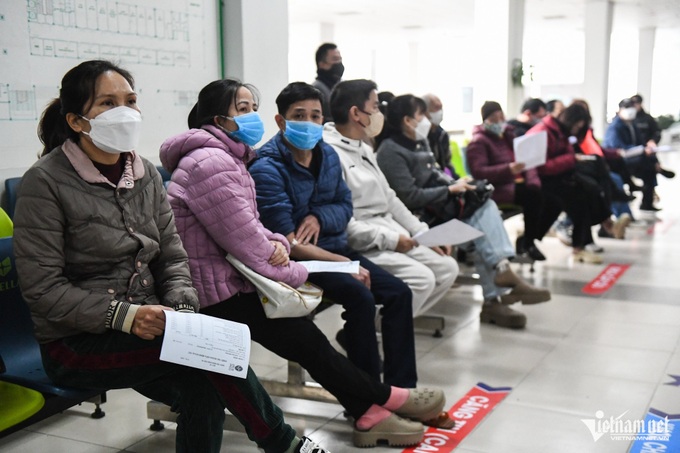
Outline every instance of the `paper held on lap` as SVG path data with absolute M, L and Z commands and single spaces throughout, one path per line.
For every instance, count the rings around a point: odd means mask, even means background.
M 327 261 L 311 260 L 309 261 L 300 261 L 299 263 L 308 270 L 308 273 L 331 272 L 346 273 L 355 274 L 359 273 L 359 269 L 360 265 L 359 261 L 351 261 L 343 262 Z
M 547 148 L 547 132 L 542 131 L 538 133 L 514 138 L 513 145 L 516 162 L 525 164 L 525 170 L 537 167 L 546 164 Z
M 484 235 L 481 231 L 462 222 L 457 219 L 453 219 L 449 221 L 434 227 L 426 231 L 416 234 L 413 238 L 421 245 L 429 247 L 451 245 L 457 245 L 474 240 Z
M 250 332 L 247 325 L 200 314 L 165 311 L 166 323 L 160 358 L 161 360 L 217 373 L 243 378 L 247 375 L 251 344 Z

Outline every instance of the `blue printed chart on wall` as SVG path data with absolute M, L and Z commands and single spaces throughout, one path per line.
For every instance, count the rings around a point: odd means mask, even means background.
M 144 125 L 140 154 L 157 161 L 159 146 L 165 138 L 186 129 L 186 118 L 202 86 L 220 76 L 217 0 L 15 0 L 0 2 L 0 135 L 2 142 L 0 149 L 0 169 L 29 167 L 34 161 L 41 147 L 36 135 L 36 129 L 42 110 L 58 93 L 59 83 L 65 72 L 82 61 L 90 59 L 104 59 L 116 62 L 132 73 L 135 78 Z

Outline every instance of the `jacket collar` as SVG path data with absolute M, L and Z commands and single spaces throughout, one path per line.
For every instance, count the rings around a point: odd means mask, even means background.
M 96 168 L 85 152 L 74 142 L 69 138 L 62 146 L 62 150 L 78 174 L 84 181 L 94 184 L 105 184 L 119 188 L 132 189 L 135 181 L 144 177 L 145 173 L 144 165 L 142 160 L 134 151 L 123 154 L 126 161 L 124 170 L 120 180 L 117 186 L 113 184 L 104 176 Z
M 402 133 L 398 133 L 393 135 L 390 137 L 394 142 L 403 147 L 411 151 L 416 151 L 419 147 L 423 147 L 424 140 L 413 140 L 408 137 Z
M 222 129 L 212 125 L 203 125 L 201 129 L 205 130 L 215 137 L 225 145 L 227 150 L 233 155 L 247 163 L 256 157 L 256 154 L 251 147 L 241 142 L 238 142 L 234 140 Z

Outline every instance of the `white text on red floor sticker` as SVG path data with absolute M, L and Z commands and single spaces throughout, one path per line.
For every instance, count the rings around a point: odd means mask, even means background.
M 449 416 L 455 421 L 455 426 L 451 429 L 442 429 L 430 427 L 425 433 L 420 445 L 406 449 L 401 453 L 446 453 L 450 452 L 463 441 L 466 436 L 492 411 L 494 407 L 504 399 L 511 392 L 511 387 L 494 388 L 482 383 L 478 383 L 448 411 Z

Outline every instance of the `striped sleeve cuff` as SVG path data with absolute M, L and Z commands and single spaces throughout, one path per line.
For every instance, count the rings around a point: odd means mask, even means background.
M 196 311 L 193 305 L 192 305 L 188 303 L 180 303 L 182 304 L 178 304 L 174 307 L 173 307 L 175 311 L 180 312 L 191 313 L 195 313 Z
M 139 307 L 139 305 L 132 304 L 125 302 L 114 300 L 111 302 L 107 312 L 106 323 L 106 327 L 114 330 L 118 330 L 129 334 L 131 331 L 134 318 Z

